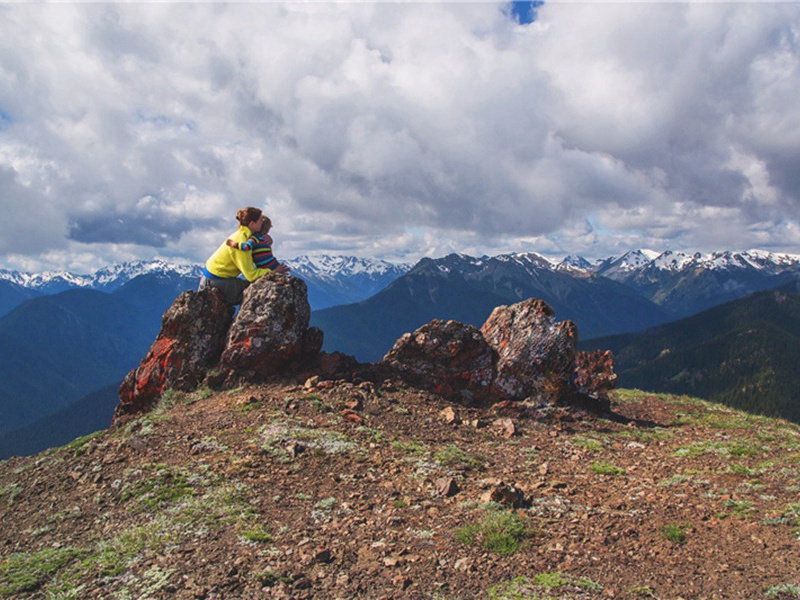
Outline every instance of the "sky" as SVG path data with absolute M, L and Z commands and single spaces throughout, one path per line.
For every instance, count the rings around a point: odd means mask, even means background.
M 407 262 L 459 252 L 476 256 L 533 251 L 550 256 L 577 254 L 595 260 L 637 249 L 699 251 L 760 249 L 800 254 L 800 2 L 644 2 L 398 2 L 0 3 L 0 267 L 33 272 L 61 269 L 83 274 L 122 261 L 159 259 L 201 263 L 236 229 L 237 208 L 260 206 L 273 221 L 274 250 L 279 259 L 308 254 L 340 254 Z

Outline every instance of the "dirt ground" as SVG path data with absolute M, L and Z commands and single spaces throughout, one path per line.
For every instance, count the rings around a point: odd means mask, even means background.
M 40 455 L 0 461 L 0 598 L 264 598 L 475 599 L 596 598 L 800 598 L 800 428 L 785 422 L 748 415 L 693 399 L 622 390 L 614 394 L 611 417 L 597 417 L 574 409 L 521 403 L 479 409 L 462 407 L 391 380 L 375 382 L 281 382 L 220 392 L 168 393 L 155 411 L 121 428 L 96 434 Z

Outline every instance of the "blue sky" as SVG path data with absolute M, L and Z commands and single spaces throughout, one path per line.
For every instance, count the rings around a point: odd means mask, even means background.
M 287 258 L 307 253 L 349 254 L 406 261 L 458 251 L 476 255 L 520 251 L 605 257 L 641 247 L 685 251 L 753 248 L 800 253 L 800 107 L 800 3 L 692 2 L 398 3 L 10 3 L 0 4 L 0 203 L 5 217 L 0 240 L 0 268 L 86 272 L 124 260 L 159 258 L 201 263 L 235 227 L 235 210 L 246 205 L 262 206 L 273 220 L 276 255 Z

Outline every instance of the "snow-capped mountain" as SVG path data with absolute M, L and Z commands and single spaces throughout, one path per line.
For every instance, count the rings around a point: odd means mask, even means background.
M 330 279 L 343 276 L 347 277 L 359 275 L 365 275 L 374 277 L 391 276 L 398 277 L 408 271 L 410 264 L 397 264 L 377 259 L 367 259 L 350 256 L 336 256 L 324 255 L 312 256 L 304 255 L 286 261 L 294 274 L 311 275 L 321 278 Z
M 52 294 L 76 288 L 85 288 L 106 291 L 113 291 L 140 275 L 159 273 L 191 277 L 195 276 L 199 278 L 201 271 L 201 267 L 197 265 L 173 264 L 160 260 L 150 261 L 133 261 L 105 267 L 91 274 L 75 274 L 63 271 L 34 274 L 7 270 L 0 270 L 0 280 L 6 280 L 26 288 L 34 290 L 44 294 Z
M 314 310 L 362 301 L 378 292 L 407 272 L 411 266 L 407 264 L 396 264 L 376 259 L 367 259 L 350 256 L 331 256 L 327 255 L 309 256 L 304 255 L 285 262 L 292 268 L 291 273 L 305 281 L 308 287 L 309 302 Z
M 613 257 L 603 261 L 594 269 L 596 273 L 615 279 L 624 279 L 634 273 L 649 270 L 677 272 L 701 269 L 719 271 L 742 270 L 752 270 L 774 275 L 790 270 L 800 269 L 800 255 L 783 253 L 776 253 L 755 249 L 740 252 L 727 250 L 708 253 L 688 253 L 669 250 L 659 253 L 645 248 L 628 252 L 617 258 Z
M 667 309 L 678 317 L 688 316 L 716 305 L 731 301 L 752 293 L 777 287 L 800 274 L 800 255 L 770 252 L 761 250 L 735 251 L 722 251 L 707 253 L 690 253 L 667 251 L 658 254 L 648 250 L 634 250 L 618 258 L 612 258 L 602 262 L 594 269 L 596 273 L 629 286 L 645 297 Z

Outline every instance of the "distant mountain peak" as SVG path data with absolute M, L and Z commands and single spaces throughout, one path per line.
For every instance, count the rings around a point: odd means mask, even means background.
M 381 259 L 363 258 L 353 256 L 337 255 L 302 255 L 292 259 L 285 261 L 295 272 L 329 277 L 344 276 L 350 276 L 358 274 L 382 276 L 395 273 L 399 275 L 406 272 L 411 266 L 404 263 L 395 264 Z

